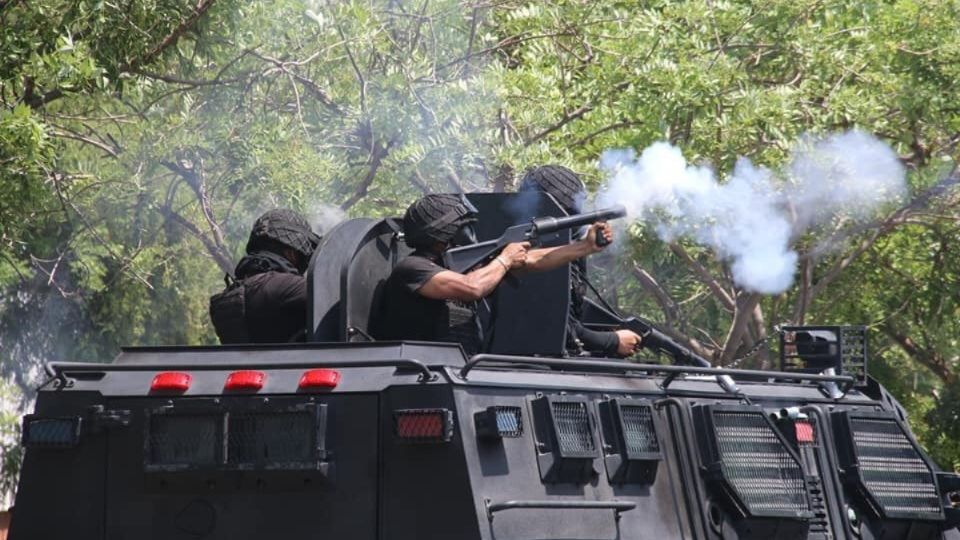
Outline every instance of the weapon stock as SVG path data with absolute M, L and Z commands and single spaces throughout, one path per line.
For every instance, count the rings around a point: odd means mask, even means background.
M 446 268 L 455 272 L 464 273 L 468 272 L 480 264 L 493 257 L 508 244 L 518 242 L 530 242 L 537 245 L 540 236 L 592 224 L 596 222 L 620 218 L 626 216 L 626 210 L 621 204 L 610 208 L 573 216 L 561 217 L 543 217 L 534 219 L 530 223 L 518 225 L 507 228 L 499 238 L 474 244 L 450 249 L 443 253 L 443 257 Z

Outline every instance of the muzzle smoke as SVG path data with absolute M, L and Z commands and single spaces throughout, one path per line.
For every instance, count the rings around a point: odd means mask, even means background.
M 720 183 L 714 171 L 708 167 L 688 164 L 679 149 L 664 142 L 654 143 L 638 156 L 631 150 L 606 151 L 601 158 L 601 166 L 610 177 L 598 196 L 598 206 L 624 203 L 631 218 L 650 224 L 663 241 L 672 242 L 684 236 L 715 251 L 720 258 L 728 262 L 737 285 L 758 293 L 777 294 L 789 288 L 793 282 L 799 256 L 793 246 L 794 241 L 811 228 L 841 218 L 861 220 L 871 216 L 884 204 L 902 197 L 906 191 L 904 170 L 893 151 L 886 144 L 863 132 L 853 131 L 824 138 L 806 137 L 797 144 L 786 167 L 778 172 L 755 165 L 745 158 L 739 159 L 726 182 Z

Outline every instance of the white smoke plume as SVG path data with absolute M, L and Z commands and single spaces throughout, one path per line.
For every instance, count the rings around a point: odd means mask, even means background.
M 744 158 L 739 159 L 728 179 L 721 184 L 712 168 L 688 164 L 679 149 L 664 142 L 654 143 L 638 156 L 631 150 L 606 151 L 600 164 L 610 177 L 598 196 L 598 205 L 625 204 L 631 219 L 643 221 L 652 226 L 662 240 L 670 242 L 684 236 L 714 250 L 721 259 L 729 262 L 735 281 L 746 289 L 764 294 L 779 294 L 792 285 L 799 256 L 792 244 L 797 237 L 811 228 L 839 217 L 861 220 L 875 213 L 880 206 L 903 196 L 906 191 L 904 171 L 893 151 L 881 141 L 858 130 L 822 138 L 806 137 L 797 144 L 787 166 L 779 172 L 756 166 Z
M 309 204 L 306 214 L 307 221 L 312 225 L 315 232 L 325 235 L 337 225 L 348 218 L 347 214 L 338 206 L 320 201 Z

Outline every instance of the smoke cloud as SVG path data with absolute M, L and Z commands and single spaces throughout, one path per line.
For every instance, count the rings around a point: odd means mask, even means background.
M 340 207 L 320 201 L 316 201 L 310 205 L 306 214 L 307 221 L 312 225 L 315 232 L 325 235 L 341 222 L 347 219 L 347 214 Z
M 806 137 L 796 145 L 786 167 L 779 171 L 757 166 L 745 158 L 739 159 L 726 182 L 721 183 L 712 168 L 688 164 L 679 149 L 664 142 L 654 143 L 638 156 L 631 150 L 611 150 L 601 155 L 600 166 L 610 177 L 598 196 L 598 205 L 625 204 L 631 219 L 643 221 L 652 227 L 663 241 L 670 242 L 685 237 L 714 250 L 720 258 L 728 262 L 736 283 L 751 291 L 768 294 L 780 294 L 792 285 L 799 257 L 792 244 L 800 235 L 814 227 L 842 217 L 857 221 L 871 216 L 884 204 L 902 197 L 906 191 L 904 170 L 893 151 L 886 144 L 863 132 L 853 131 L 822 138 Z

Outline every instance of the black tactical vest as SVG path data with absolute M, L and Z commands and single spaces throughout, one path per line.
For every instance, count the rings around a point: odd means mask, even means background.
M 216 332 L 222 344 L 232 344 L 249 343 L 250 339 L 246 323 L 245 289 L 242 281 L 232 281 L 223 292 L 211 296 L 209 304 L 209 312 Z

